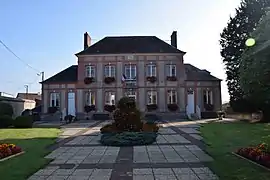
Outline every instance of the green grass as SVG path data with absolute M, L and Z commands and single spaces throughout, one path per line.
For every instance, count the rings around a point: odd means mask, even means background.
M 54 143 L 56 138 L 60 131 L 59 129 L 53 128 L 33 128 L 31 129 L 0 129 L 0 143 L 12 143 L 17 145 L 21 147 L 25 152 L 24 154 L 14 158 L 12 158 L 3 162 L 0 162 L 0 179 L 7 180 L 25 180 L 29 176 L 35 172 L 40 168 L 46 165 L 49 161 L 49 160 L 42 158 L 50 152 L 45 147 Z
M 251 124 L 240 122 L 235 123 L 227 123 L 229 124 L 213 123 L 205 124 L 201 127 L 201 131 L 205 141 L 208 145 L 207 150 L 210 155 L 215 159 L 209 165 L 220 178 L 222 180 L 269 180 L 270 172 L 247 161 L 239 158 L 230 153 L 237 150 L 238 148 L 252 145 L 256 145 L 263 142 L 270 143 L 270 125 L 266 124 Z

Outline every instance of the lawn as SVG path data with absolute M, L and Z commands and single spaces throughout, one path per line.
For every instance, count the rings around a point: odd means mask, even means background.
M 218 123 L 213 123 L 205 124 L 201 127 L 201 131 L 205 141 L 207 145 L 207 151 L 215 160 L 209 164 L 214 171 L 220 178 L 222 180 L 269 180 L 270 172 L 256 166 L 249 162 L 245 160 L 239 159 L 230 153 L 234 151 L 241 147 L 245 147 L 251 145 L 256 145 L 263 142 L 270 143 L 270 125 L 266 124 L 251 124 L 240 122 L 235 123 L 230 123 L 226 124 Z
M 0 163 L 0 179 L 7 180 L 24 180 L 33 173 L 37 171 L 41 167 L 45 166 L 49 161 L 43 158 L 43 157 L 50 152 L 45 148 L 54 143 L 56 138 L 60 132 L 60 130 L 55 128 L 34 128 L 30 129 L 0 129 L 0 143 L 13 143 L 21 147 L 25 153 L 19 156 Z

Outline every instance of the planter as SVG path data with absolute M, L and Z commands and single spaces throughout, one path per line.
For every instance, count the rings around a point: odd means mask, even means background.
M 178 105 L 176 104 L 168 104 L 167 106 L 170 111 L 177 111 L 178 107 Z
M 108 84 L 115 82 L 115 77 L 105 77 L 104 80 L 105 83 Z
M 95 105 L 86 105 L 84 108 L 85 112 L 88 113 L 92 111 L 95 111 L 96 110 Z
M 177 81 L 177 80 L 176 76 L 167 76 L 167 81 Z
M 94 82 L 94 78 L 92 77 L 86 77 L 84 80 L 85 85 L 86 84 L 90 84 Z
M 268 171 L 270 171 L 270 169 L 267 167 L 261 164 L 256 162 L 256 161 L 251 160 L 246 157 L 243 156 L 236 153 L 232 152 L 232 154 L 242 159 L 246 160 L 251 163 Z
M 156 82 L 157 78 L 154 76 L 149 76 L 145 79 L 148 81 L 152 83 Z
M 112 112 L 116 109 L 115 105 L 105 105 L 104 108 L 105 111 Z
M 2 162 L 6 160 L 10 159 L 14 157 L 16 157 L 25 153 L 24 151 L 17 153 L 7 157 L 0 159 L 0 162 Z
M 147 109 L 149 112 L 152 111 L 156 110 L 158 108 L 157 104 L 149 104 L 151 105 L 147 105 Z

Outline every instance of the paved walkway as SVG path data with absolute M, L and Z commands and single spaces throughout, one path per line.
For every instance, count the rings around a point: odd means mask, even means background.
M 69 137 L 65 138 L 58 145 L 53 148 L 56 149 L 46 157 L 52 159 L 51 163 L 45 168 L 40 170 L 30 177 L 29 180 L 40 180 L 44 179 L 49 180 L 134 180 L 207 180 L 218 179 L 205 164 L 213 159 L 203 151 L 204 145 L 198 130 L 199 126 L 198 122 L 189 122 L 164 122 L 160 130 L 159 135 L 155 144 L 147 146 L 123 147 L 108 147 L 100 145 L 98 141 L 100 138 L 99 128 L 110 122 L 95 122 L 91 123 L 92 127 L 76 132 L 73 138 Z

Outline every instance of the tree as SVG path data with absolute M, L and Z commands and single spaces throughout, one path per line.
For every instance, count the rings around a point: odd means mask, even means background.
M 270 101 L 270 64 L 269 60 L 270 56 L 270 34 L 269 36 L 270 28 L 270 11 L 268 10 L 265 16 L 263 16 L 255 31 L 250 35 L 255 39 L 256 43 L 255 46 L 250 47 L 246 49 L 240 58 L 241 62 L 239 70 L 239 79 L 240 84 L 245 96 L 252 101 L 253 101 L 257 108 L 263 111 L 264 116 L 264 120 L 269 120 L 270 116 L 270 107 L 269 109 Z
M 227 77 L 226 79 L 230 97 L 230 104 L 234 111 L 253 111 L 252 103 L 246 99 L 242 90 L 240 86 L 239 79 L 239 70 L 240 58 L 246 47 L 245 42 L 251 32 L 253 32 L 257 25 L 260 19 L 265 13 L 265 7 L 268 7 L 270 4 L 270 0 L 242 0 L 239 7 L 236 10 L 236 14 L 234 17 L 230 17 L 230 19 L 227 25 L 223 30 L 220 36 L 221 36 L 220 42 L 221 48 L 221 54 L 225 68 Z

